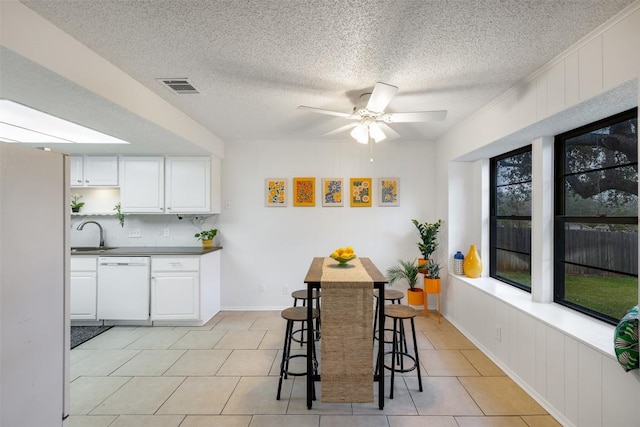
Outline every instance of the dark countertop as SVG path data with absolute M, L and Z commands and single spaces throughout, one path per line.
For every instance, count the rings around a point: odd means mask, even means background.
M 77 251 L 71 250 L 71 255 L 75 256 L 89 255 L 96 256 L 138 256 L 167 255 L 202 255 L 222 249 L 222 246 L 215 246 L 212 248 L 203 248 L 202 246 L 184 247 L 137 247 L 133 246 L 127 247 L 123 246 L 105 250 L 87 250 Z

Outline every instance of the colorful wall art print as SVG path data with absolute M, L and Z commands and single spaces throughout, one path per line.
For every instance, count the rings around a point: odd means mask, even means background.
M 267 207 L 283 207 L 287 206 L 287 178 L 265 178 L 265 202 Z
M 350 207 L 370 207 L 372 203 L 372 178 L 351 178 L 350 181 Z
M 399 178 L 379 178 L 378 180 L 379 206 L 399 206 Z
M 322 206 L 329 207 L 340 207 L 344 205 L 343 200 L 343 178 L 322 178 Z
M 293 177 L 293 188 L 294 206 L 301 206 L 310 207 L 315 206 L 315 177 Z

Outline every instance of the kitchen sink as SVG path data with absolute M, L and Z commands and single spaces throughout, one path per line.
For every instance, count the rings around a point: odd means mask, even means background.
M 102 252 L 117 249 L 117 247 L 72 247 L 71 250 L 72 253 L 83 252 Z

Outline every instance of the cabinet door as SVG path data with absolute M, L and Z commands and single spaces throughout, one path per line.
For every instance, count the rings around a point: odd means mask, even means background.
M 73 320 L 96 320 L 97 286 L 97 278 L 95 272 L 70 272 L 70 318 Z
M 84 181 L 86 186 L 118 186 L 118 161 L 117 156 L 85 156 L 84 161 Z
M 83 157 L 79 156 L 70 156 L 70 186 L 74 187 L 84 186 L 83 163 Z
M 164 213 L 164 159 L 161 157 L 123 157 L 121 160 L 121 184 L 120 188 L 121 208 L 122 212 L 159 213 Z
M 211 159 L 208 157 L 168 157 L 166 160 L 166 178 L 165 182 L 166 202 L 167 213 L 207 213 L 211 211 Z
M 152 278 L 151 293 L 151 320 L 195 320 L 199 319 L 199 276 L 194 272 L 189 273 L 154 273 Z

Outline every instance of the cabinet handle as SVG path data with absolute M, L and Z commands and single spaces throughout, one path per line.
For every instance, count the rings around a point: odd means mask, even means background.
M 87 183 L 91 182 L 89 180 L 85 180 L 86 184 Z

